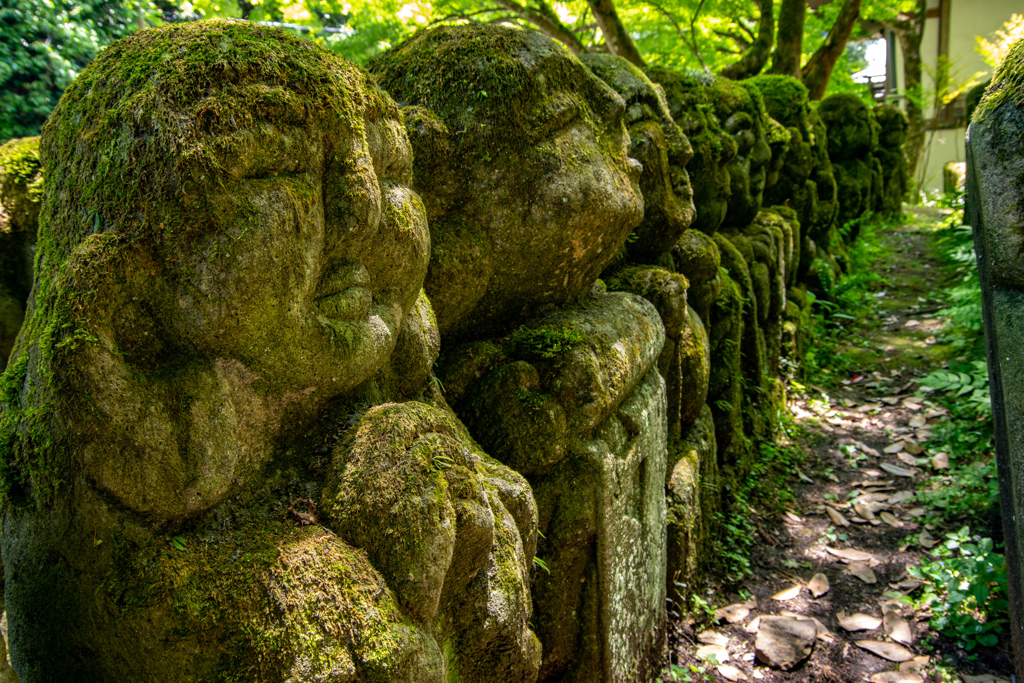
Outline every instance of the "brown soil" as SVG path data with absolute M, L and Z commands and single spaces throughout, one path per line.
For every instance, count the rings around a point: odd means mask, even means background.
M 926 551 L 917 540 L 925 526 L 915 499 L 884 505 L 900 525 L 874 524 L 860 518 L 848 502 L 853 491 L 892 495 L 902 491 L 912 492 L 933 474 L 928 447 L 928 429 L 944 418 L 938 405 L 922 397 L 916 379 L 942 366 L 956 351 L 935 339 L 942 323 L 935 315 L 943 306 L 937 294 L 953 275 L 939 266 L 931 224 L 922 220 L 919 226 L 911 225 L 889 230 L 880 236 L 890 255 L 876 269 L 888 282 L 876 290 L 876 319 L 856 322 L 843 351 L 853 362 L 846 377 L 836 377 L 830 388 L 808 387 L 805 394 L 790 392 L 790 407 L 799 428 L 799 446 L 808 453 L 803 481 L 794 472 L 789 483 L 796 501 L 786 513 L 758 520 L 760 536 L 752 554 L 753 573 L 739 585 L 716 586 L 703 595 L 715 607 L 757 600 L 748 617 L 733 625 L 704 614 L 677 621 L 670 625 L 669 663 L 662 675 L 662 681 L 720 681 L 729 679 L 696 655 L 699 634 L 711 630 L 727 637 L 728 662 L 750 680 L 774 682 L 860 682 L 881 671 L 916 671 L 926 681 L 953 681 L 964 675 L 992 674 L 996 681 L 1011 679 L 1012 662 L 1007 635 L 995 648 L 977 648 L 970 654 L 930 628 L 928 614 L 897 603 L 884 606 L 902 615 L 910 624 L 914 640 L 907 647 L 918 659 L 900 666 L 853 645 L 858 640 L 891 641 L 881 629 L 848 633 L 838 624 L 838 612 L 883 616 L 883 602 L 908 589 L 893 586 L 907 578 L 906 567 L 917 565 Z M 760 615 L 779 615 L 784 611 L 817 618 L 830 634 L 817 640 L 811 656 L 788 673 L 770 668 L 755 660 L 754 635 L 743 628 Z M 868 584 L 849 573 L 850 566 L 827 552 L 826 548 L 853 548 L 873 554 L 870 564 L 878 583 Z M 883 450 L 902 437 L 913 439 L 925 448 L 916 467 Z M 817 571 L 827 575 L 831 590 L 816 599 L 805 585 Z M 849 527 L 836 526 L 826 514 L 826 501 L 850 522 Z M 794 584 L 803 586 L 798 596 L 784 602 L 771 597 Z M 884 463 L 913 471 L 913 477 L 894 476 L 880 467 Z M 930 528 L 929 533 L 940 542 L 951 529 Z M 928 419 L 923 432 L 909 425 L 913 417 Z M 989 528 L 984 533 L 998 537 L 1000 529 Z

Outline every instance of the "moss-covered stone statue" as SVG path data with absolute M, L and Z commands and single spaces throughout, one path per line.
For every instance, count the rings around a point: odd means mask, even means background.
M 380 83 L 404 109 L 416 160 L 412 183 L 425 202 L 433 247 L 426 289 L 434 305 L 443 339 L 452 341 L 504 331 L 537 312 L 588 293 L 592 282 L 622 247 L 644 214 L 638 182 L 641 165 L 628 157 L 623 100 L 561 45 L 538 33 L 500 26 L 466 25 L 428 28 L 369 64 Z
M 878 189 L 872 185 L 879 182 L 874 178 L 875 168 L 873 151 L 878 145 L 878 127 L 870 108 L 855 94 L 836 94 L 823 99 L 816 109 L 827 128 L 828 142 L 828 155 L 833 164 L 839 199 L 838 224 L 842 227 L 873 210 L 873 198 Z M 855 229 L 847 231 L 847 239 L 853 239 L 856 235 Z
M 655 366 L 666 334 L 657 310 L 637 295 L 605 292 L 595 281 L 640 223 L 639 164 L 627 156 L 624 100 L 559 45 L 538 34 L 505 27 L 460 26 L 426 30 L 382 56 L 370 67 L 404 109 L 415 152 L 414 183 L 425 199 L 433 244 L 426 288 L 436 308 L 443 339 L 465 342 L 447 347 L 439 365 L 446 396 L 478 442 L 529 481 L 537 499 L 542 532 L 534 578 L 534 624 L 544 648 L 540 680 L 647 680 L 659 666 L 664 639 L 666 401 L 664 383 Z M 656 231 L 682 232 L 692 212 L 681 172 L 687 150 L 683 139 L 657 102 L 657 91 L 637 73 L 628 74 L 645 91 L 630 96 L 639 130 L 648 136 L 653 188 L 663 193 L 642 240 L 656 253 L 667 250 L 673 239 Z
M 737 82 L 718 77 L 713 85 L 712 94 L 716 114 L 725 130 L 736 143 L 737 152 L 727 165 L 729 171 L 731 192 L 723 225 L 741 228 L 752 222 L 761 208 L 771 151 L 768 141 L 769 121 L 761 95 L 756 86 L 749 82 Z
M 536 506 L 526 480 L 484 454 L 429 383 L 439 341 L 429 303 L 421 291 L 430 252 L 422 202 L 409 188 L 412 155 L 397 107 L 363 72 L 309 42 L 245 22 L 213 21 L 142 31 L 107 48 L 69 88 L 44 129 L 40 151 L 48 176 L 40 223 L 37 278 L 24 325 L 0 389 L 0 485 L 11 658 L 22 681 L 534 681 L 541 650 L 530 629 L 529 569 L 536 537 Z
M 694 220 L 695 213 L 692 190 L 685 166 L 693 156 L 692 146 L 672 117 L 662 91 L 638 68 L 623 58 L 606 54 L 586 54 L 580 58 L 587 67 L 616 91 L 626 102 L 626 122 L 631 141 L 629 155 L 643 165 L 640 187 L 644 203 L 644 217 L 626 245 L 631 260 L 644 263 L 653 263 L 673 246 Z
M 38 217 L 42 193 L 43 179 L 38 149 L 39 137 L 13 139 L 0 146 L 0 371 L 2 371 L 23 320 L 25 306 L 32 283 L 32 272 Z
M 691 143 L 694 155 L 687 166 L 697 212 L 691 227 L 708 235 L 713 234 L 724 221 L 730 192 L 730 177 L 727 166 L 736 154 L 737 146 L 731 135 L 724 131 L 714 108 L 715 97 L 712 88 L 715 81 L 714 76 L 693 72 L 677 72 L 661 67 L 650 67 L 645 72 L 648 78 L 663 87 L 670 112 Z
M 504 463 L 526 476 L 537 498 L 542 536 L 536 552 L 548 569 L 534 571 L 534 625 L 543 645 L 542 681 L 648 681 L 659 670 L 665 635 L 665 493 L 667 426 L 665 386 L 656 364 L 666 335 L 656 307 L 636 295 L 619 292 L 603 293 L 599 288 L 591 295 L 531 320 L 507 337 L 466 343 L 448 351 L 439 364 L 446 395 L 475 438 Z
M 879 125 L 879 140 L 875 155 L 881 165 L 882 173 L 882 189 L 880 197 L 881 205 L 880 212 L 887 217 L 898 217 L 902 212 L 902 204 L 909 190 L 909 167 L 904 145 L 908 136 L 909 121 L 905 112 L 897 106 L 889 104 L 875 105 L 873 111 L 875 118 Z

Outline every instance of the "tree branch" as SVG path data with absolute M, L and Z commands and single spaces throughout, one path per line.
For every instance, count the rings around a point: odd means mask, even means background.
M 759 0 L 761 14 L 758 24 L 758 34 L 756 39 L 740 60 L 723 69 L 720 75 L 729 79 L 739 80 L 757 75 L 767 62 L 773 44 L 775 23 L 773 15 L 773 0 Z
M 782 0 L 778 22 L 778 33 L 770 73 L 786 75 L 799 78 L 802 55 L 802 44 L 807 7 L 807 0 Z
M 606 43 L 611 53 L 622 57 L 639 67 L 643 67 L 645 64 L 643 59 L 621 21 L 616 11 L 613 0 L 587 0 L 587 3 L 594 15 L 595 19 L 600 27 Z
M 693 27 L 696 16 L 700 12 L 705 0 L 701 0 L 693 19 L 691 19 L 691 33 L 692 45 L 687 39 L 685 32 L 678 22 L 668 10 L 658 3 L 651 0 L 647 0 L 647 4 L 653 7 L 667 17 L 674 27 L 677 33 L 701 64 L 706 72 L 707 68 L 697 47 L 695 38 L 693 35 Z
M 846 43 L 858 18 L 862 0 L 845 0 L 841 10 L 826 39 L 802 68 L 801 73 L 802 80 L 809 91 L 811 100 L 820 100 L 823 96 L 835 63 L 845 48 Z
M 521 17 L 535 26 L 544 34 L 564 44 L 575 54 L 579 54 L 585 51 L 585 47 L 576 35 L 561 23 L 556 14 L 544 3 L 540 3 L 543 8 L 539 10 L 521 5 L 513 0 L 496 0 L 497 4 Z

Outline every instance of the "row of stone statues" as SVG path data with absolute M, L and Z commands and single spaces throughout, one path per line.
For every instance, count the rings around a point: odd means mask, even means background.
M 830 100 L 813 107 L 798 80 L 773 75 L 742 82 L 652 68 L 645 72 L 609 54 L 578 57 L 541 34 L 498 26 L 435 27 L 421 32 L 360 69 L 301 39 L 245 22 L 214 21 L 143 31 L 107 48 L 70 87 L 45 127 L 34 166 L 4 160 L 31 158 L 30 142 L 9 143 L 0 154 L 4 252 L 0 329 L 12 350 L 0 387 L 0 485 L 4 513 L 2 550 L 12 663 L 23 681 L 79 680 L 226 681 L 642 681 L 658 673 L 664 643 L 666 598 L 697 577 L 725 483 L 747 474 L 754 440 L 769 437 L 784 400 L 782 358 L 798 359 L 809 296 L 841 271 L 845 246 L 839 223 L 875 211 L 899 212 L 901 112 Z M 23 198 L 10 202 L 15 185 L 36 192 L 45 181 L 37 238 Z M 35 278 L 20 264 L 34 252 Z

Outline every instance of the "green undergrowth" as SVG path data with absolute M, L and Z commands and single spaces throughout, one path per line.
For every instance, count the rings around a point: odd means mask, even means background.
M 938 203 L 952 210 L 939 224 L 934 234 L 944 269 L 952 276 L 952 282 L 940 294 L 945 307 L 939 312 L 943 324 L 936 340 L 949 344 L 957 355 L 941 367 L 935 368 L 920 380 L 921 393 L 932 403 L 945 407 L 949 413 L 933 425 L 934 436 L 928 443 L 930 453 L 948 453 L 949 467 L 932 475 L 918 488 L 917 499 L 929 512 L 927 519 L 939 529 L 960 529 L 946 534 L 943 540 L 923 558 L 920 566 L 908 570 L 912 576 L 925 582 L 922 590 L 908 599 L 915 607 L 931 611 L 930 626 L 970 652 L 978 646 L 996 646 L 1005 630 L 1007 605 L 1005 560 L 992 536 L 1001 536 L 998 482 L 994 450 L 990 396 L 983 340 L 981 289 L 977 271 L 971 229 L 963 224 L 963 194 L 949 194 Z
M 852 333 L 872 324 L 878 319 L 879 293 L 889 283 L 878 273 L 877 263 L 893 258 L 890 251 L 879 238 L 880 233 L 891 226 L 883 220 L 869 217 L 847 224 L 841 232 L 847 234 L 856 228 L 858 238 L 849 248 L 845 274 L 837 279 L 830 277 L 828 268 L 820 268 L 822 296 L 813 299 L 808 348 L 800 375 L 809 382 L 828 387 L 850 372 L 855 363 L 855 357 L 843 349 L 856 341 L 866 345 L 866 339 L 855 340 Z
M 778 518 L 795 500 L 791 485 L 792 474 L 798 468 L 806 466 L 807 454 L 798 444 L 812 438 L 797 426 L 787 412 L 781 410 L 776 419 L 776 440 L 762 441 L 750 449 L 753 453 L 749 473 L 738 482 L 725 498 L 724 508 L 716 513 L 716 527 L 719 531 L 713 543 L 713 572 L 729 583 L 738 583 L 752 573 L 750 556 L 759 539 L 763 520 L 768 526 L 770 518 Z
M 935 436 L 929 443 L 931 452 L 946 452 L 949 456 L 949 469 L 931 479 L 919 495 L 935 512 L 936 520 L 948 527 L 969 524 L 998 532 L 998 486 L 995 467 L 990 397 L 983 339 L 981 294 L 970 227 L 962 225 L 963 194 L 950 194 L 940 202 L 953 210 L 940 224 L 935 234 L 943 266 L 953 276 L 953 284 L 942 291 L 945 306 L 938 314 L 944 322 L 937 339 L 951 345 L 957 355 L 942 367 L 933 368 L 920 382 L 922 392 L 931 401 L 945 407 L 950 414 L 933 427 Z

